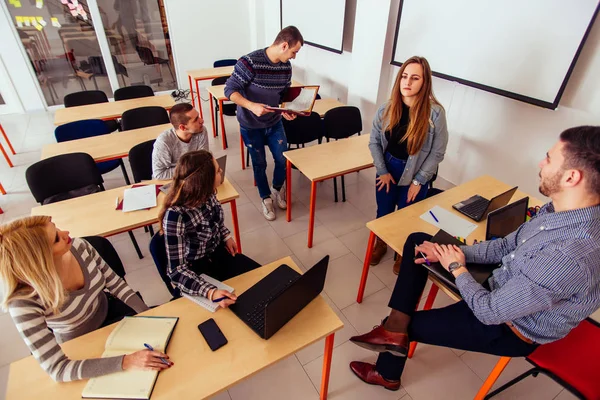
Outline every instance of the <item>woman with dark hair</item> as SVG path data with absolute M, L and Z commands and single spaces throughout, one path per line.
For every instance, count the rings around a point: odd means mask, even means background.
M 443 160 L 448 140 L 448 134 L 444 109 L 434 96 L 432 89 L 432 72 L 426 58 L 414 56 L 404 62 L 397 75 L 390 99 L 378 109 L 373 125 L 369 146 L 377 172 L 376 185 L 377 219 L 422 199 L 426 196 L 430 181 L 436 172 L 439 164 Z M 387 250 L 387 244 L 377 238 L 370 262 L 371 266 L 378 264 Z M 401 259 L 399 255 L 392 270 L 397 276 Z
M 174 286 L 184 293 L 194 296 L 202 296 L 212 300 L 226 298 L 218 303 L 224 309 L 235 302 L 236 296 L 224 290 L 220 290 L 200 277 L 202 273 L 221 281 L 231 278 L 261 266 L 251 259 L 237 252 L 237 245 L 224 223 L 223 210 L 216 196 L 216 191 L 221 181 L 222 172 L 212 154 L 204 149 L 187 153 L 180 157 L 175 170 L 174 180 L 167 195 L 159 216 L 164 234 L 169 262 L 167 272 Z

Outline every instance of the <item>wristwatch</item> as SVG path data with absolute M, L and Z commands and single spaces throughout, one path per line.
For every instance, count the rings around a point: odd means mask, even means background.
M 421 184 L 415 179 L 413 179 L 412 182 L 412 184 L 416 186 L 420 186 Z
M 453 273 L 456 270 L 460 268 L 465 266 L 465 265 L 456 261 L 455 261 L 451 263 L 450 263 L 448 267 L 449 272 Z

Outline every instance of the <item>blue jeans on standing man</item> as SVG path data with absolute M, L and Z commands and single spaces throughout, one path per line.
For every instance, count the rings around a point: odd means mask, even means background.
M 401 186 L 390 182 L 389 189 L 387 193 L 385 187 L 380 190 L 376 190 L 376 196 L 377 210 L 376 219 L 394 212 L 396 208 L 400 209 L 409 205 L 407 202 L 408 191 L 411 185 Z M 384 155 L 388 171 L 392 176 L 395 182 L 399 182 L 405 167 L 406 161 L 394 157 L 387 151 Z M 419 192 L 412 203 L 415 203 L 425 198 L 427 193 L 429 184 L 421 185 Z
M 266 174 L 267 161 L 266 158 L 265 145 L 268 146 L 273 156 L 275 165 L 273 177 L 272 186 L 279 190 L 283 186 L 286 176 L 286 160 L 282 153 L 287 150 L 287 141 L 281 120 L 274 125 L 266 128 L 254 129 L 246 128 L 240 125 L 240 129 L 242 137 L 251 157 L 254 176 L 260 197 L 264 199 L 271 196 L 271 192 Z

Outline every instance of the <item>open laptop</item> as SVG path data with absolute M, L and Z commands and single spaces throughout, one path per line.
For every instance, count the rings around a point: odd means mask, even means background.
M 243 321 L 263 339 L 268 339 L 274 334 L 315 298 L 320 294 L 323 289 L 330 256 L 326 256 L 305 273 L 301 274 L 285 264 L 280 266 L 239 296 L 234 304 L 228 308 Z
M 468 263 L 465 267 L 478 283 L 483 284 L 492 275 L 492 271 L 500 265 Z M 456 285 L 454 276 L 448 271 L 438 262 L 434 263 L 429 263 L 432 265 L 421 264 L 447 285 L 452 290 L 456 293 L 460 293 Z M 439 230 L 430 241 L 433 243 L 455 245 L 460 246 L 465 244 L 443 230 Z
M 489 213 L 487 217 L 486 240 L 491 240 L 499 238 L 503 238 L 509 234 L 517 230 L 526 220 L 529 198 L 528 196 Z
M 465 200 L 453 205 L 453 208 L 470 218 L 478 222 L 486 218 L 488 213 L 508 204 L 508 203 L 518 188 L 514 187 L 494 197 L 490 200 L 478 195 L 473 196 Z

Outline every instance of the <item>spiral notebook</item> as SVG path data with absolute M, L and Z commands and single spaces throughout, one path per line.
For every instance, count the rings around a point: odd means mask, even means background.
M 192 296 L 182 293 L 182 296 L 188 299 L 214 313 L 219 307 L 219 303 L 216 303 L 203 296 Z M 228 291 L 231 293 L 235 292 L 233 288 L 205 274 L 201 274 L 200 277 L 206 281 L 217 287 L 219 289 Z
M 157 351 L 165 352 L 174 329 L 178 321 L 178 317 L 164 317 L 137 316 L 133 317 L 126 317 L 120 321 L 106 340 L 104 353 L 101 358 L 130 354 L 145 349 L 144 342 L 150 345 Z M 90 379 L 82 392 L 82 398 L 103 399 L 149 399 L 160 371 L 132 369 Z

